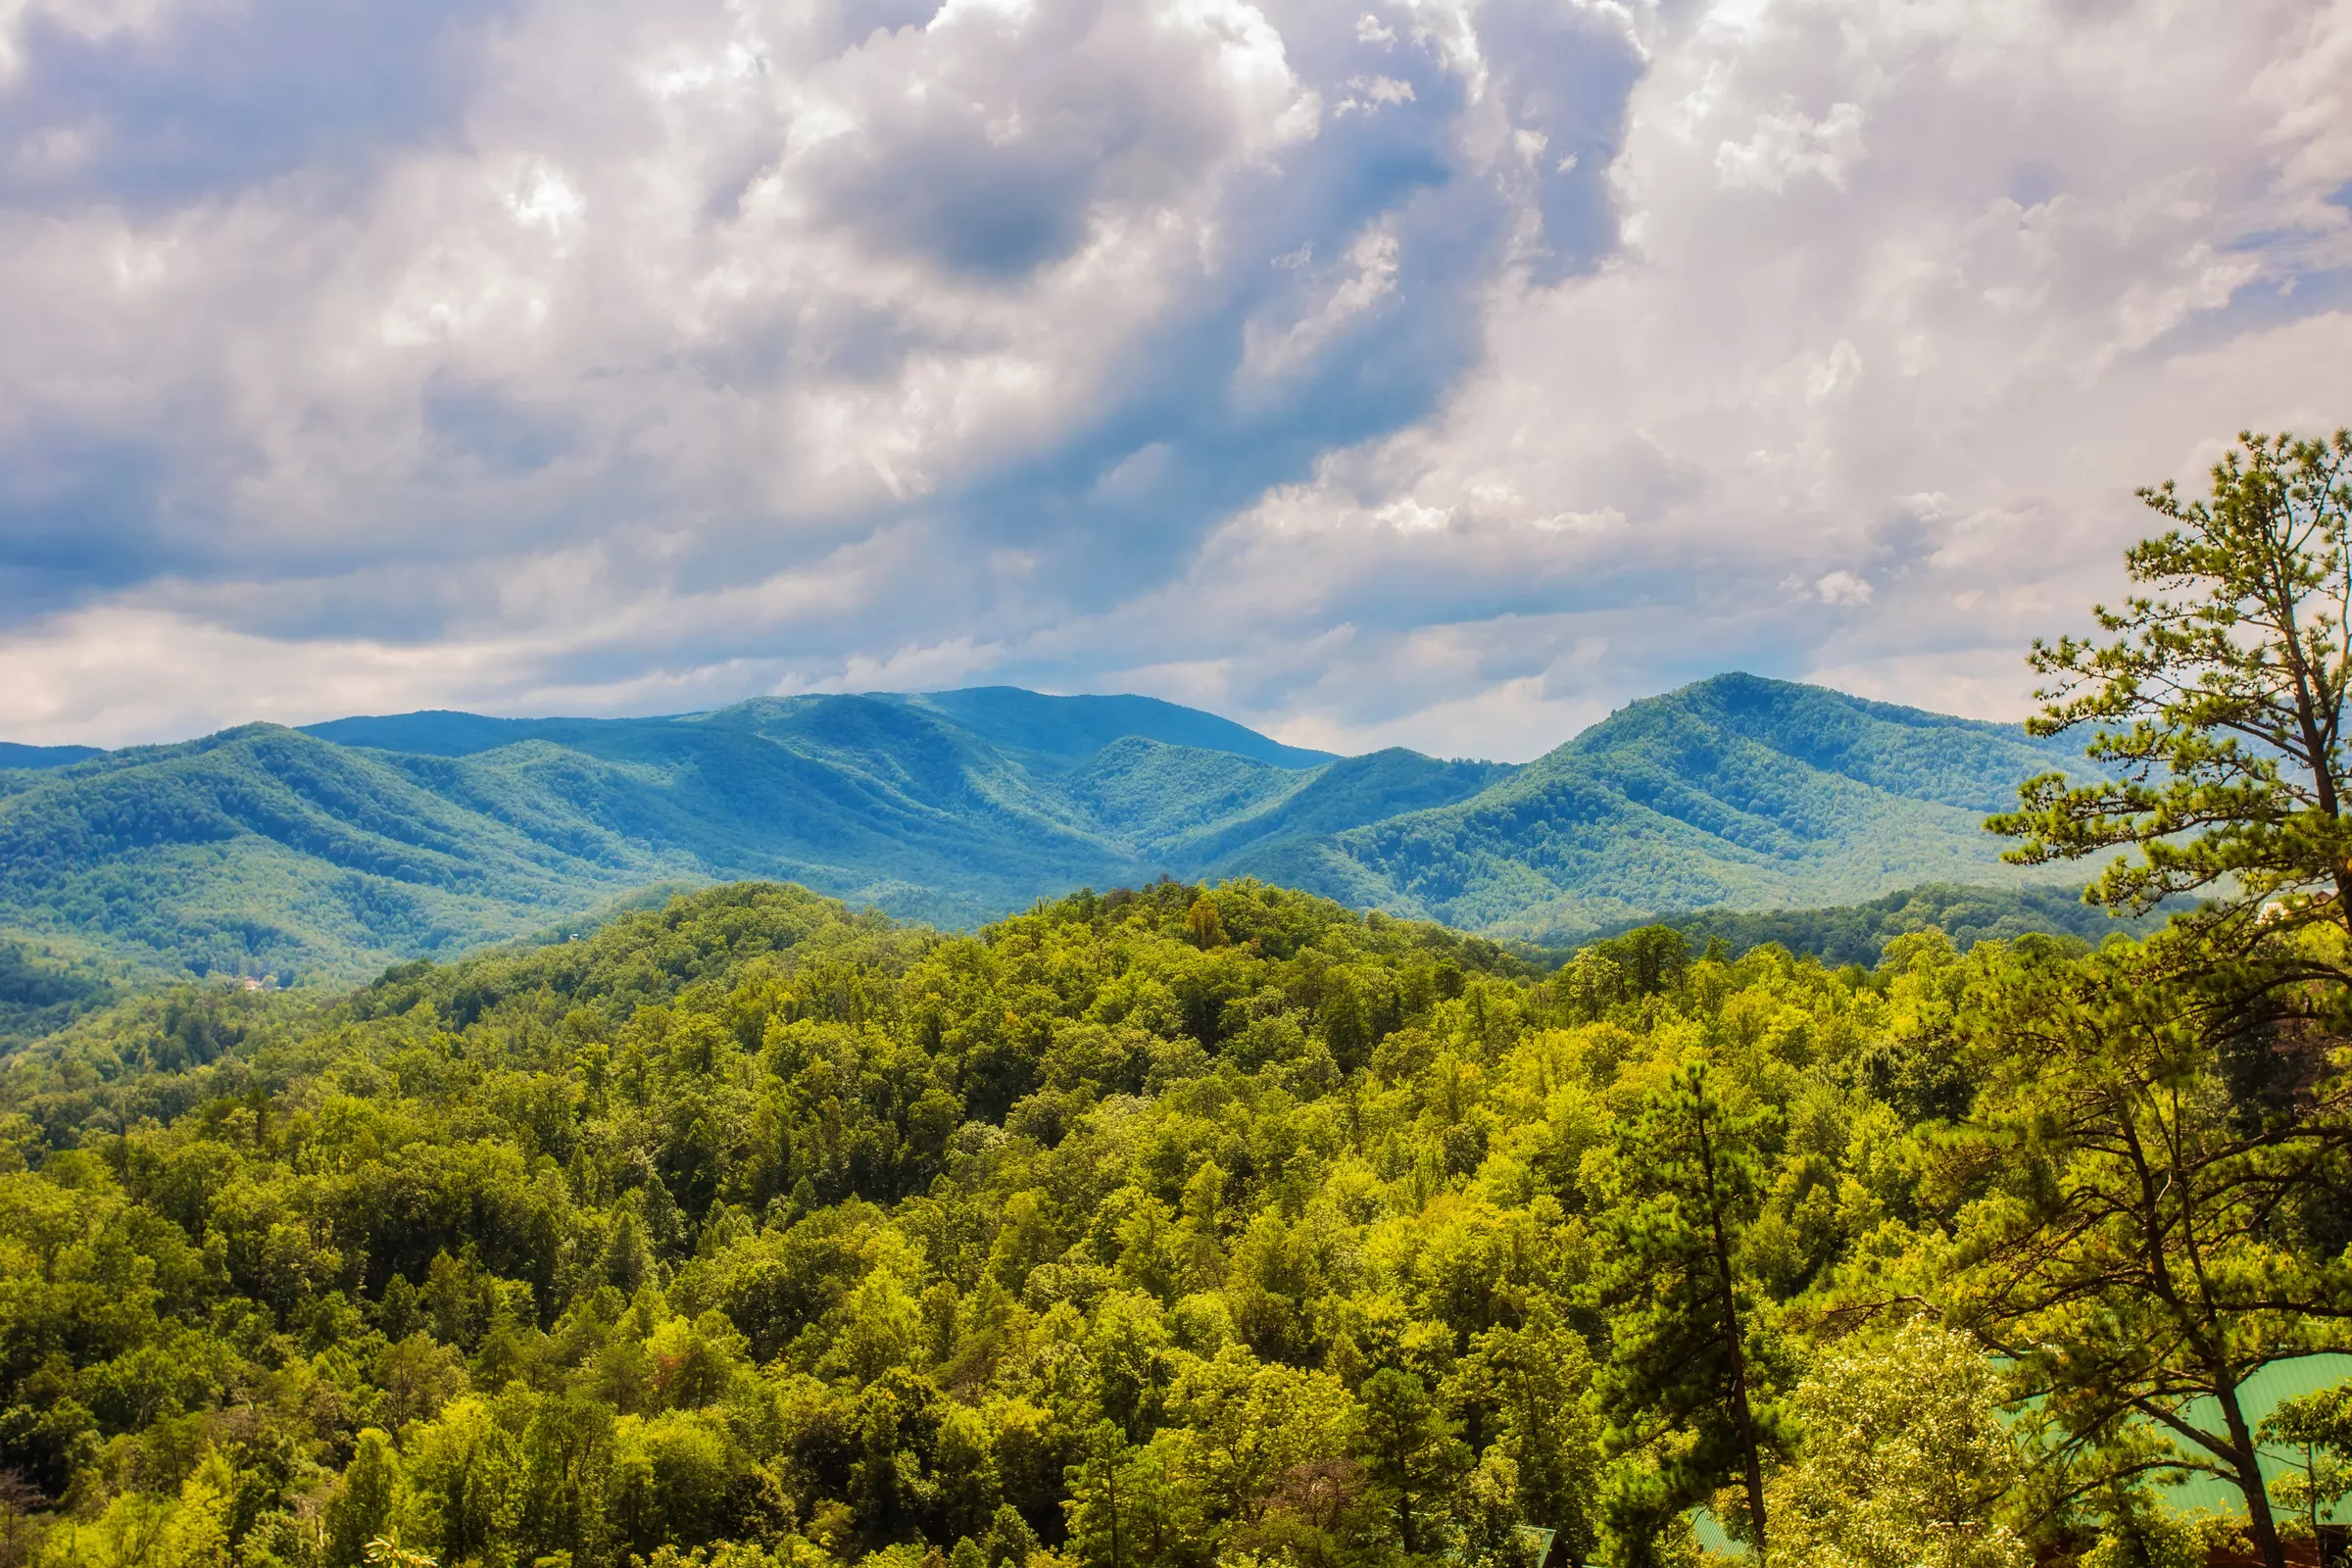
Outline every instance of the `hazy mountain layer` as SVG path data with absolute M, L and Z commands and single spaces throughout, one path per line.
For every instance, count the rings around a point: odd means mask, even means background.
M 1755 677 L 1726 676 L 1630 707 L 1529 766 L 1440 760 L 1397 750 L 1340 760 L 1288 747 L 1213 715 L 1143 698 L 1055 698 L 1003 688 L 922 695 L 764 700 L 680 718 L 513 720 L 445 711 L 338 720 L 300 731 L 255 724 L 190 743 L 73 757 L 43 749 L 35 766 L 0 771 L 0 932 L 78 944 L 73 951 L 132 967 L 350 978 L 407 956 L 444 955 L 551 925 L 653 882 L 779 877 L 902 915 L 966 925 L 1079 886 L 1246 874 L 1494 933 L 1560 940 L 1656 910 L 1846 904 L 1926 880 L 2016 884 L 1979 824 L 2027 774 L 2069 761 L 2069 749 L 2027 739 L 2019 728 L 1954 719 Z

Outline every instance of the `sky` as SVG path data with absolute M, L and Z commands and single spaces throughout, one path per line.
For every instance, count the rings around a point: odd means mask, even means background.
M 1142 692 L 1217 710 L 1299 745 L 1526 760 L 1631 700 L 1734 667 L 1988 718 L 2030 710 L 2029 639 L 2080 628 L 2149 522 L 2134 487 L 2200 475 L 2241 427 L 2318 432 L 2352 420 L 2352 0 L 0 0 L 0 738 L 111 745 L 184 738 L 235 723 L 445 707 L 511 714 L 674 712 L 770 694 L 1011 684 L 1057 692 Z

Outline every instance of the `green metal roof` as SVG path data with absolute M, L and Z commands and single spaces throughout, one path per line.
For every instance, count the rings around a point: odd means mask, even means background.
M 2352 1378 L 2352 1354 L 2328 1353 L 2277 1362 L 2261 1369 L 2240 1386 L 2241 1406 L 2246 1419 L 2257 1427 L 2281 1401 L 2325 1390 Z M 2165 1492 L 2169 1501 L 2186 1511 L 2225 1512 L 2243 1517 L 2243 1496 L 2236 1487 L 2212 1475 L 2194 1474 Z M 2262 1449 L 2262 1468 L 2267 1482 L 2275 1483 L 2278 1477 L 2299 1467 L 2299 1455 L 2289 1447 L 2266 1446 Z M 2212 1429 L 2222 1425 L 2217 1401 L 2202 1398 L 2188 1406 L 2182 1414 L 2192 1423 Z M 2340 1505 L 2328 1516 L 2334 1523 L 2352 1522 L 2352 1506 Z
M 2249 1423 L 2258 1426 L 2281 1401 L 2319 1392 L 2352 1378 L 2352 1354 L 2324 1353 L 2268 1364 L 2240 1385 L 2241 1408 Z M 2234 1485 L 2215 1475 L 2194 1473 L 2161 1491 L 2168 1503 L 2181 1511 L 2223 1513 L 2244 1517 L 2243 1495 Z M 1693 1509 L 1691 1516 L 1701 1546 L 1712 1555 L 1744 1556 L 1746 1548 L 1730 1539 L 1708 1509 Z M 2261 1450 L 2263 1474 L 2269 1484 L 2299 1467 L 2299 1454 L 2287 1448 L 2268 1445 Z M 2218 1401 L 2208 1398 L 2192 1401 L 2181 1413 L 2190 1423 L 2218 1431 L 2222 1424 Z M 2352 1499 L 2329 1512 L 2329 1523 L 2352 1524 Z

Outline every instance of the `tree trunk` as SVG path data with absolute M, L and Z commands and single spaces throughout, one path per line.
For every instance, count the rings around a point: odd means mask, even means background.
M 1760 1461 L 1748 1393 L 1735 1284 L 1722 1223 L 1721 1204 L 1716 1192 L 1711 1141 L 1708 1134 L 1705 1103 L 1702 1097 L 1696 1107 L 1702 1179 L 1705 1184 L 1713 1257 L 1716 1266 L 1732 1379 L 1732 1400 L 1744 1470 L 1744 1482 L 1759 1565 L 1767 1558 L 1766 1511 Z M 2283 1564 L 2266 1564 L 2266 1568 L 2283 1568 Z
M 2261 1474 L 2259 1452 L 2243 1412 L 2234 1384 L 2221 1380 L 2217 1395 L 2233 1446 L 2244 1461 L 2232 1461 L 2249 1513 L 2249 1530 L 2265 1568 L 2287 1568 L 2287 1562 Z

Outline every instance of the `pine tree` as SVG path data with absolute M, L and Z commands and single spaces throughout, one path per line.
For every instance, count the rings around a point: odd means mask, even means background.
M 1758 1162 L 1770 1119 L 1766 1113 L 1734 1114 L 1714 1093 L 1702 1064 L 1683 1069 L 1621 1129 L 1605 1175 L 1610 1195 L 1597 1303 L 1606 1314 L 1614 1354 L 1596 1384 L 1610 1424 L 1603 1444 L 1618 1456 L 1644 1456 L 1656 1485 L 1644 1495 L 1625 1485 L 1636 1472 L 1622 1470 L 1615 1509 L 1622 1529 L 1644 1530 L 1729 1482 L 1744 1490 L 1747 1529 L 1761 1555 L 1768 1536 L 1763 1461 L 1783 1444 L 1768 1393 L 1776 1359 L 1756 1309 L 1754 1289 L 1738 1265 L 1740 1237 L 1758 1210 Z
M 1417 1375 L 1387 1367 L 1367 1377 L 1357 1394 L 1363 1409 L 1362 1454 L 1374 1500 L 1395 1518 L 1398 1544 L 1407 1555 L 1435 1550 L 1445 1496 L 1469 1466 L 1472 1455 Z
M 2195 894 L 2211 902 L 2200 924 L 2238 928 L 2321 921 L 2352 933 L 2352 764 L 2345 752 L 2344 708 L 2352 683 L 2352 430 L 2322 441 L 2241 434 L 2239 448 L 2212 469 L 2210 499 L 2183 502 L 2171 482 L 2138 493 L 2173 528 L 2126 553 L 2131 579 L 2158 590 L 2092 612 L 2111 640 L 2035 641 L 2030 662 L 2046 680 L 2043 710 L 2028 727 L 2045 736 L 2092 726 L 2088 754 L 2110 776 L 2079 785 L 2054 772 L 2023 785 L 2021 808 L 1987 824 L 2024 841 L 2007 858 L 2033 865 L 2127 849 L 2086 895 L 2114 908 L 2148 909 L 2170 895 Z

